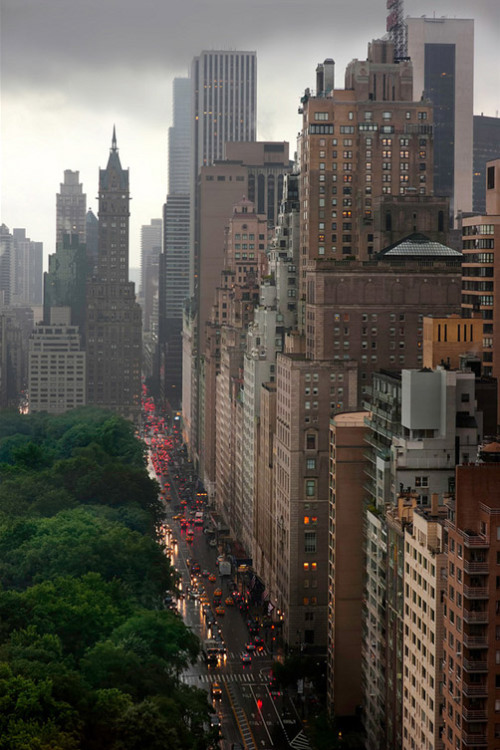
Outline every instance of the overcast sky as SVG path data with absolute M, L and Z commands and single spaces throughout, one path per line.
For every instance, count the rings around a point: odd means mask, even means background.
M 315 65 L 330 56 L 336 61 L 336 88 L 343 88 L 345 67 L 352 58 L 366 59 L 367 43 L 385 34 L 386 0 L 0 0 L 1 14 L 1 221 L 11 228 L 24 226 L 31 239 L 44 242 L 45 255 L 55 251 L 55 200 L 65 169 L 78 170 L 88 205 L 97 214 L 98 169 L 106 167 L 114 124 L 123 168 L 130 168 L 131 202 L 130 266 L 139 266 L 140 226 L 161 215 L 167 189 L 167 134 L 171 121 L 172 78 L 187 75 L 191 59 L 203 49 L 256 50 L 258 63 L 258 140 L 289 140 L 292 154 L 301 122 L 296 109 L 305 87 L 315 88 Z M 433 15 L 475 19 L 475 114 L 498 116 L 500 108 L 500 0 L 405 0 L 405 16 Z

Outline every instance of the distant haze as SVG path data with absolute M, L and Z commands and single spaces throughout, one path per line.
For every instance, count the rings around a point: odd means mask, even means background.
M 172 122 L 171 95 L 173 77 L 187 75 L 191 59 L 205 48 L 256 50 L 258 59 L 258 137 L 262 140 L 289 140 L 292 155 L 301 121 L 296 109 L 305 87 L 315 88 L 315 65 L 329 56 L 336 61 L 336 87 L 343 88 L 345 65 L 353 58 L 365 58 L 368 42 L 385 34 L 386 0 L 209 0 L 141 0 L 2 0 L 1 52 L 2 221 L 10 227 L 25 227 L 32 240 L 43 241 L 46 255 L 55 251 L 55 197 L 65 169 L 78 170 L 87 196 L 87 206 L 97 213 L 97 170 L 106 166 L 113 124 L 116 128 L 122 166 L 130 168 L 131 202 L 130 265 L 140 265 L 140 227 L 160 214 L 167 190 L 167 132 Z M 445 15 L 475 19 L 475 112 L 495 116 L 500 108 L 500 61 L 499 57 L 500 7 L 499 0 L 406 0 L 406 15 Z

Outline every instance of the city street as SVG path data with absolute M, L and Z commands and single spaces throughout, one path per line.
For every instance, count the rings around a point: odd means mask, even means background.
M 302 723 L 289 696 L 270 683 L 273 657 L 264 637 L 254 651 L 254 634 L 250 635 L 247 623 L 248 613 L 240 611 L 237 602 L 228 606 L 225 601 L 234 589 L 229 577 L 219 575 L 217 558 L 223 550 L 209 544 L 211 536 L 204 532 L 204 525 L 185 524 L 184 517 L 189 517 L 189 507 L 181 505 L 181 495 L 174 477 L 177 471 L 168 460 L 169 469 L 158 476 L 159 483 L 172 500 L 165 503 L 167 530 L 165 537 L 167 552 L 180 577 L 181 598 L 177 600 L 177 608 L 186 624 L 200 639 L 203 645 L 215 637 L 224 646 L 226 653 L 216 661 L 208 663 L 203 652 L 197 663 L 180 675 L 180 679 L 187 684 L 206 690 L 220 724 L 221 735 L 220 746 L 223 750 L 242 748 L 246 750 L 279 750 L 283 749 L 306 750 L 310 745 L 303 731 Z M 215 601 L 220 601 L 223 608 L 219 615 L 215 614 L 214 595 L 217 589 L 222 593 Z M 199 564 L 200 573 L 193 577 L 192 566 Z M 212 696 L 213 685 L 218 692 L 220 685 L 220 696 Z M 241 592 L 244 582 L 234 581 Z M 242 653 L 247 654 L 248 663 L 243 663 Z M 150 444 L 151 454 L 155 450 L 150 439 L 146 441 Z M 153 474 L 153 460 L 149 468 Z
M 222 698 L 213 700 L 214 709 L 220 718 L 223 741 L 221 746 L 227 748 L 238 742 L 248 749 L 259 748 L 266 750 L 273 748 L 308 748 L 309 744 L 303 732 L 300 720 L 290 699 L 279 691 L 271 691 L 269 687 L 271 669 L 273 658 L 266 649 L 252 654 L 251 664 L 242 664 L 241 655 L 247 643 L 251 641 L 245 618 L 236 606 L 224 607 L 225 615 L 216 618 L 227 650 L 226 657 L 216 666 L 207 666 L 202 656 L 193 667 L 181 675 L 181 679 L 188 684 L 204 688 L 209 694 L 212 683 L 218 682 L 222 689 Z M 193 544 L 187 544 L 185 538 L 186 534 L 172 518 L 175 513 L 169 509 L 170 523 L 177 544 L 172 545 L 172 562 L 181 575 L 183 592 L 187 592 L 191 578 L 187 560 L 197 560 L 203 569 L 216 573 L 217 577 L 213 583 L 203 578 L 203 587 L 211 601 L 216 588 L 222 588 L 222 601 L 229 591 L 226 580 L 218 575 L 216 563 L 217 549 L 210 547 L 201 527 L 195 527 Z M 178 602 L 178 608 L 186 624 L 205 642 L 213 633 L 207 626 L 199 600 L 186 595 Z

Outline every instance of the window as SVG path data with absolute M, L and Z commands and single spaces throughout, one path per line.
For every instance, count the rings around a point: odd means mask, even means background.
M 306 468 L 309 469 L 315 469 L 316 467 L 316 459 L 314 458 L 308 458 L 306 461 Z
M 307 479 L 305 483 L 306 489 L 306 496 L 309 497 L 314 497 L 316 493 L 316 480 L 314 479 Z
M 317 537 L 316 532 L 307 531 L 304 535 L 304 551 L 307 553 L 316 553 L 317 545 Z
M 329 119 L 328 114 L 328 112 L 315 112 L 314 117 L 315 121 L 326 121 Z
M 308 433 L 306 437 L 306 449 L 309 450 L 315 450 L 316 448 L 316 434 L 314 433 Z

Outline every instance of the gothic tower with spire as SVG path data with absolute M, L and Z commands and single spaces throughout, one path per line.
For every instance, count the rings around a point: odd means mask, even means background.
M 87 360 L 87 403 L 110 409 L 129 419 L 138 420 L 140 413 L 142 332 L 141 309 L 135 298 L 135 284 L 128 281 L 129 207 L 129 171 L 122 168 L 118 152 L 115 129 L 113 128 L 112 142 L 107 167 L 99 171 L 99 230 L 97 271 L 89 280 L 87 290 L 86 340 Z

